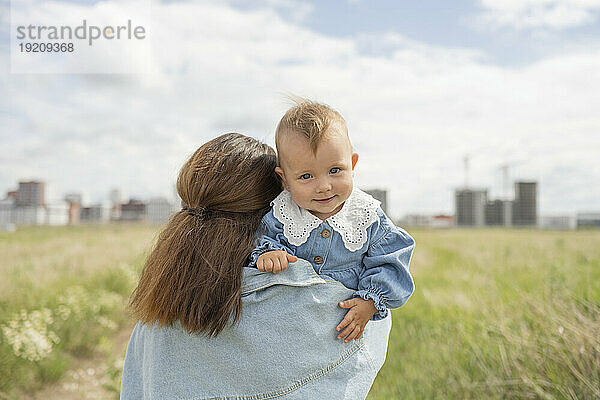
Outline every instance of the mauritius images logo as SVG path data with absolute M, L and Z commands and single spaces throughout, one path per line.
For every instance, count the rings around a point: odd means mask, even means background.
M 146 31 L 144 26 L 138 25 L 134 26 L 131 20 L 128 20 L 126 25 L 107 25 L 101 26 L 89 24 L 87 20 L 83 19 L 82 24 L 74 27 L 67 25 L 58 26 L 52 25 L 20 25 L 16 28 L 18 40 L 43 42 L 44 41 L 65 41 L 77 39 L 82 40 L 86 40 L 88 45 L 92 46 L 95 41 L 102 40 L 142 40 L 146 38 Z

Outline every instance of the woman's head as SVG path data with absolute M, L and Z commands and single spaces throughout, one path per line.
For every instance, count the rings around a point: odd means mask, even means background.
M 181 169 L 177 182 L 177 190 L 183 202 L 190 207 L 201 207 L 211 210 L 219 210 L 240 213 L 250 213 L 257 212 L 268 206 L 271 200 L 278 195 L 281 190 L 279 182 L 274 171 L 276 164 L 276 158 L 274 150 L 267 145 L 263 144 L 252 138 L 236 133 L 230 133 L 218 137 L 202 145 L 188 160 Z
M 188 332 L 200 332 L 215 336 L 231 321 L 237 321 L 241 311 L 241 288 L 242 268 L 254 245 L 254 234 L 271 201 L 281 192 L 281 183 L 275 171 L 276 157 L 273 148 L 240 134 L 230 133 L 211 140 L 199 148 L 182 167 L 177 182 L 177 190 L 186 208 L 174 214 L 160 235 L 156 244 L 146 262 L 138 285 L 132 296 L 131 305 L 135 317 L 148 324 L 170 325 L 178 320 Z

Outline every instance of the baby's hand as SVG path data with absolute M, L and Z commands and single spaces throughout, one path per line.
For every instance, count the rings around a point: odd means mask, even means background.
M 353 298 L 339 303 L 340 307 L 345 308 L 350 308 L 345 317 L 336 328 L 337 332 L 346 327 L 337 337 L 337 339 L 345 338 L 345 344 L 351 340 L 358 340 L 362 335 L 366 324 L 377 311 L 374 305 L 374 301 L 372 299 L 366 300 L 359 298 Z
M 264 253 L 259 256 L 256 263 L 258 270 L 263 271 L 271 272 L 276 274 L 286 269 L 289 263 L 298 261 L 297 257 L 290 255 L 286 252 L 282 250 L 276 250 Z

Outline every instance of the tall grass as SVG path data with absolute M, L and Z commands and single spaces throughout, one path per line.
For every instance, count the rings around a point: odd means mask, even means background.
M 490 398 L 539 399 L 600 399 L 600 246 L 600 231 L 560 232 L 517 230 L 453 230 L 449 231 L 414 231 L 417 247 L 411 268 L 416 282 L 416 292 L 404 307 L 393 312 L 393 326 L 387 360 L 372 389 L 369 399 L 411 398 L 470 399 Z
M 137 280 L 137 273 L 155 234 L 156 228 L 142 225 L 115 225 L 83 226 L 72 227 L 27 227 L 12 233 L 8 232 L 0 233 L 0 341 L 0 397 L 15 398 L 18 393 L 32 392 L 51 382 L 58 380 L 77 357 L 89 357 L 97 353 L 119 328 L 130 322 L 124 309 L 127 298 Z
M 600 399 L 600 231 L 568 232 L 487 229 L 475 230 L 410 231 L 418 242 L 411 267 L 416 283 L 416 292 L 405 306 L 393 312 L 393 324 L 387 361 L 376 380 L 368 399 Z M 13 233 L 0 233 L 0 398 L 15 398 L 24 391 L 33 391 L 62 377 L 77 357 L 106 356 L 104 385 L 116 395 L 121 368 L 110 355 L 114 336 L 122 327 L 132 324 L 124 310 L 127 297 L 135 285 L 139 270 L 157 232 L 157 228 L 143 225 L 107 225 L 51 228 L 47 227 L 25 228 Z M 68 374 L 82 374 L 77 369 Z

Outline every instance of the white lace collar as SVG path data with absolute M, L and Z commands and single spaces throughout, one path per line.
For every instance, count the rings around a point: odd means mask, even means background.
M 354 188 L 351 194 L 339 212 L 325 220 L 333 229 L 341 235 L 345 247 L 350 251 L 355 251 L 362 248 L 367 239 L 367 228 L 377 220 L 377 212 L 380 202 L 361 190 Z M 299 246 L 306 242 L 312 231 L 322 223 L 320 219 L 297 205 L 293 200 L 289 191 L 285 190 L 271 202 L 275 218 L 283 224 L 284 229 L 283 234 L 291 245 Z

